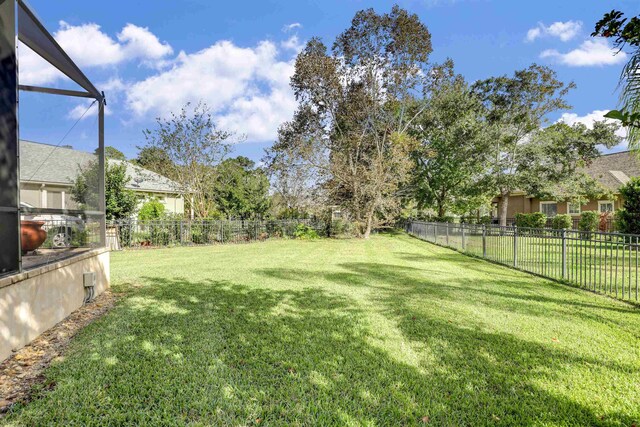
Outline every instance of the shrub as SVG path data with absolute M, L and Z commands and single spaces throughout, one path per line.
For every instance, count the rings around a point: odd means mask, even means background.
M 540 212 L 536 212 L 532 213 L 525 214 L 521 213 L 517 213 L 515 217 L 515 224 L 517 227 L 528 228 L 545 228 L 547 220 L 547 216 Z
M 567 229 L 571 229 L 573 224 L 573 221 L 570 215 L 566 214 L 560 214 L 562 215 L 557 215 L 553 218 L 552 223 L 552 228 L 558 230 Z
M 578 227 L 580 231 L 591 232 L 598 230 L 599 220 L 599 214 L 595 211 L 584 211 L 581 213 L 581 217 L 578 223 Z
M 316 231 L 311 227 L 305 224 L 298 224 L 294 233 L 294 236 L 299 239 L 315 239 L 319 238 L 319 237 Z
M 636 177 L 631 179 L 629 182 L 620 188 L 620 193 L 623 199 L 623 207 L 616 213 L 615 220 L 617 230 L 623 233 L 636 234 L 640 234 L 640 178 Z
M 143 220 L 153 220 L 162 218 L 164 214 L 165 210 L 165 206 L 156 198 L 152 198 L 144 203 L 141 208 L 138 214 L 138 219 Z
M 349 236 L 353 235 L 354 230 L 351 222 L 340 219 L 332 221 L 331 228 L 330 237 L 338 237 Z
M 266 223 L 266 228 L 267 234 L 271 237 L 282 237 L 283 235 L 283 228 L 279 221 L 278 221 L 271 220 Z
M 261 225 L 260 221 L 247 221 L 245 224 L 248 239 L 251 240 L 257 240 L 260 236 L 262 231 L 261 229 Z
M 492 217 L 488 215 L 485 215 L 479 218 L 481 219 L 478 220 L 478 224 L 488 225 L 492 223 Z

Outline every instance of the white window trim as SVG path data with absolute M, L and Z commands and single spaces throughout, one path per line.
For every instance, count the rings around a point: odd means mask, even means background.
M 567 202 L 567 210 L 566 208 L 567 214 L 568 214 L 572 216 L 580 216 L 581 214 L 581 206 L 580 204 L 576 204 L 578 205 L 578 213 L 572 213 L 570 212 L 570 208 L 571 202 Z
M 602 213 L 601 209 L 600 208 L 602 204 L 611 204 L 612 206 L 612 213 L 615 212 L 615 204 L 613 200 L 601 200 L 603 201 L 598 201 L 598 213 Z
M 544 213 L 542 209 L 543 204 L 544 205 L 548 205 L 555 204 L 556 206 L 556 216 L 557 214 L 557 202 L 555 201 L 540 201 L 539 206 L 539 212 Z

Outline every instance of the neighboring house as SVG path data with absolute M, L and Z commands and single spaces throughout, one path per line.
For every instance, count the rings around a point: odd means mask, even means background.
M 636 154 L 628 151 L 603 155 L 597 158 L 584 171 L 600 184 L 606 190 L 610 191 L 614 196 L 608 199 L 592 199 L 583 205 L 576 204 L 564 201 L 544 200 L 530 196 L 522 192 L 514 192 L 509 196 L 507 215 L 508 220 L 513 219 L 517 213 L 526 213 L 541 212 L 550 217 L 560 214 L 568 214 L 578 220 L 582 211 L 613 212 L 622 207 L 622 201 L 619 192 L 620 187 L 628 182 L 630 178 L 640 176 L 640 162 Z M 497 218 L 497 208 L 500 200 L 499 196 L 492 201 L 493 207 L 493 216 Z
M 97 159 L 94 154 L 65 147 L 60 147 L 28 141 L 20 140 L 20 173 L 21 183 L 20 198 L 21 202 L 36 208 L 78 209 L 78 205 L 72 198 L 71 189 L 77 177 L 82 170 Z M 139 206 L 148 198 L 155 197 L 163 203 L 167 212 L 177 214 L 184 214 L 184 198 L 177 183 L 159 174 L 120 160 L 108 159 L 108 163 L 125 163 L 127 168 L 127 175 L 130 179 L 126 187 L 134 191 L 138 196 L 140 201 Z

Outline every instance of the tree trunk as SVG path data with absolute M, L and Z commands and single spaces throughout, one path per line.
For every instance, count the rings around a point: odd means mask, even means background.
M 445 210 L 443 204 L 440 204 L 439 202 L 437 210 L 438 212 L 438 219 L 442 219 L 445 215 Z
M 501 190 L 501 196 L 498 208 L 499 222 L 500 226 L 506 226 L 508 207 L 509 196 L 510 192 L 505 190 Z
M 373 217 L 374 213 L 373 209 L 367 214 L 366 227 L 363 237 L 365 238 L 363 239 L 368 239 L 370 236 L 372 228 Z

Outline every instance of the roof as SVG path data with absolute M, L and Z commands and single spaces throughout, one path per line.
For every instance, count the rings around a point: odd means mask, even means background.
M 72 185 L 82 169 L 97 160 L 97 156 L 91 153 L 65 147 L 61 147 L 29 141 L 20 140 L 20 177 L 22 182 L 31 182 L 68 185 Z M 133 190 L 140 191 L 180 193 L 180 186 L 175 182 L 161 175 L 125 161 L 108 159 L 108 163 L 126 163 L 126 174 L 130 179 L 126 187 Z
M 637 153 L 629 151 L 615 153 L 602 155 L 594 159 L 590 165 L 586 169 L 586 173 L 602 185 L 606 190 L 617 192 L 621 186 L 627 183 L 631 178 L 640 176 L 640 159 Z

